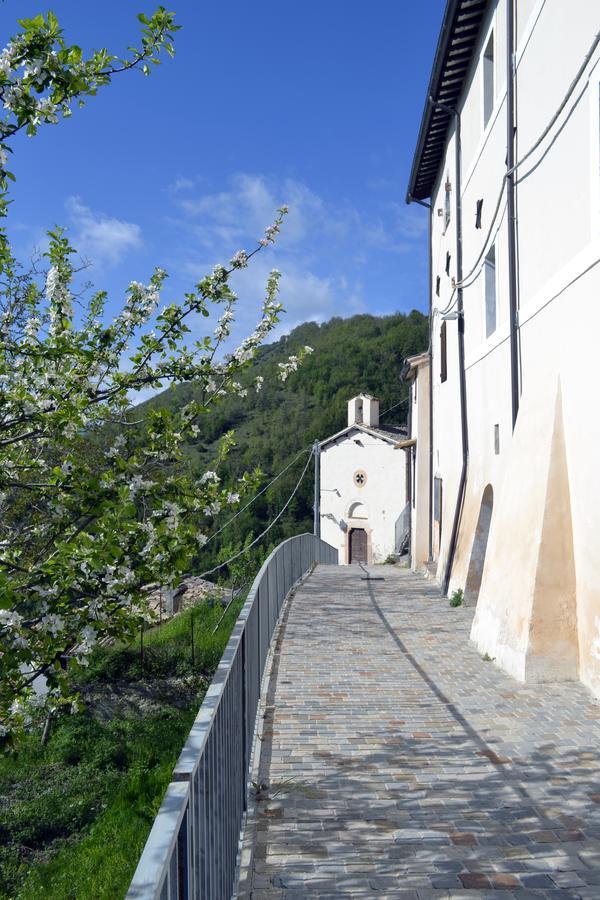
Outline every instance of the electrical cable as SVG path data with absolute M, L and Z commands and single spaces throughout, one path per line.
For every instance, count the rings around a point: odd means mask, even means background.
M 469 280 L 474 273 L 488 249 L 488 242 L 495 224 L 496 218 L 500 209 L 505 186 L 508 176 L 516 171 L 539 147 L 551 130 L 560 116 L 573 93 L 600 42 L 600 31 L 595 37 L 579 69 L 558 108 L 538 138 L 525 154 L 508 170 L 504 173 L 498 198 L 487 234 L 484 240 L 481 251 L 476 261 L 470 270 L 457 285 L 457 287 L 466 287 L 470 286 Z
M 506 175 L 512 174 L 527 160 L 540 145 L 548 134 L 560 116 L 588 65 L 593 54 L 600 43 L 600 31 L 595 36 L 595 37 L 577 73 L 571 83 L 560 105 L 542 133 L 537 140 L 523 156 L 507 171 Z
M 205 547 L 234 521 L 239 516 L 247 509 L 278 480 L 281 476 L 287 472 L 302 455 L 302 454 L 311 450 L 312 446 L 301 450 L 282 470 L 249 501 L 242 507 L 216 531 L 210 535 L 208 539 L 202 547 Z
M 392 410 L 403 404 L 407 403 L 409 399 L 409 397 L 404 398 L 404 399 L 393 405 L 379 414 L 380 418 Z
M 243 555 L 260 541 L 271 529 L 281 517 L 293 499 L 299 488 L 311 462 L 312 452 L 300 477 L 288 499 L 280 511 L 263 532 L 249 544 L 240 551 L 222 563 L 202 573 L 196 577 L 203 578 L 223 568 Z

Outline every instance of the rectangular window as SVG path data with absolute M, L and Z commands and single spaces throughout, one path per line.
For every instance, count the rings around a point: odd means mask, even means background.
M 482 63 L 483 91 L 483 120 L 484 128 L 487 126 L 493 110 L 494 104 L 494 35 L 492 31 L 484 51 Z
M 483 199 L 479 199 L 476 203 L 476 214 L 475 229 L 481 229 L 482 225 L 481 220 L 482 217 Z
M 445 271 L 448 276 L 450 272 L 451 256 L 450 252 L 446 252 L 446 258 Z
M 434 520 L 439 523 L 441 520 L 441 511 L 442 489 L 442 479 L 438 477 L 434 477 Z
M 440 335 L 440 378 L 443 383 L 447 380 L 447 351 L 446 322 L 443 322 L 441 326 Z
M 451 184 L 448 175 L 445 184 L 444 214 L 444 233 L 445 233 L 450 223 L 451 219 Z
M 500 433 L 499 424 L 494 424 L 494 451 L 497 456 L 500 452 Z
M 484 265 L 485 314 L 486 330 L 486 337 L 488 337 L 496 330 L 497 318 L 496 279 L 496 265 L 495 244 L 492 244 L 485 258 Z

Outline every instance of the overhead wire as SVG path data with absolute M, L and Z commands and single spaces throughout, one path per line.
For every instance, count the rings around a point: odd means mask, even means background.
M 393 405 L 379 414 L 380 418 L 386 414 L 399 406 L 400 406 L 408 402 L 409 398 L 410 397 L 407 397 Z
M 475 262 L 468 273 L 457 283 L 456 287 L 468 287 L 473 282 L 469 281 L 489 248 L 489 242 L 501 205 L 505 187 L 508 177 L 524 164 L 541 145 L 561 115 L 579 82 L 600 42 L 600 31 L 595 36 L 587 53 L 559 106 L 540 135 L 529 149 L 503 175 L 499 193 L 488 231 L 482 245 L 482 248 Z
M 220 534 L 238 517 L 246 510 L 261 496 L 284 474 L 288 471 L 303 454 L 310 451 L 313 448 L 310 446 L 303 449 L 267 484 L 250 500 L 232 516 L 216 531 L 209 536 L 203 547 L 205 547 L 215 538 Z
M 257 536 L 253 541 L 231 557 L 225 561 L 210 569 L 200 574 L 198 577 L 203 578 L 225 567 L 246 553 L 261 540 L 268 533 L 281 517 L 289 505 L 296 494 L 302 482 L 310 464 L 313 454 L 311 453 L 301 475 L 287 501 L 274 519 L 269 524 L 266 529 Z

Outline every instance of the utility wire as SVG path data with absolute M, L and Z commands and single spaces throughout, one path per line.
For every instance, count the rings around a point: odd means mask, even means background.
M 488 242 L 493 230 L 496 219 L 500 209 L 505 186 L 509 175 L 513 174 L 538 149 L 557 121 L 566 106 L 600 42 L 600 31 L 595 37 L 581 65 L 558 108 L 538 138 L 525 154 L 509 169 L 504 173 L 500 190 L 493 216 L 480 253 L 470 271 L 457 283 L 457 287 L 469 287 L 466 283 L 471 278 L 488 249 Z
M 511 174 L 526 161 L 540 145 L 553 127 L 566 105 L 572 95 L 592 56 L 600 42 L 600 31 L 595 36 L 595 37 L 577 73 L 571 83 L 560 105 L 544 130 L 537 140 L 523 156 L 507 171 L 507 175 Z
M 239 516 L 247 509 L 261 496 L 284 474 L 288 471 L 303 454 L 311 450 L 312 446 L 302 449 L 282 470 L 249 501 L 242 507 L 216 531 L 210 535 L 208 539 L 203 546 L 204 547 L 220 534 Z
M 392 410 L 408 402 L 409 398 L 410 397 L 407 397 L 380 413 L 380 418 Z
M 224 562 L 200 574 L 198 577 L 203 578 L 223 568 L 243 555 L 260 541 L 271 529 L 281 517 L 291 502 L 298 490 L 311 462 L 312 457 L 311 453 L 300 477 L 288 499 L 280 511 L 263 532 L 249 544 L 237 553 Z

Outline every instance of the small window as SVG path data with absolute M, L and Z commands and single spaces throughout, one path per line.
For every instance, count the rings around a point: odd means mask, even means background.
M 485 258 L 484 265 L 485 314 L 486 326 L 486 337 L 488 337 L 496 330 L 497 318 L 496 283 L 496 263 L 495 244 L 492 244 Z
M 487 126 L 493 110 L 494 104 L 494 35 L 492 31 L 485 49 L 482 62 L 483 72 L 483 120 L 484 128 Z
M 444 215 L 444 232 L 446 231 L 450 223 L 451 219 L 451 183 L 448 176 L 445 185 Z
M 436 276 L 436 286 L 435 290 L 436 296 L 438 296 L 439 298 L 440 292 L 440 276 Z
M 494 424 L 494 449 L 495 455 L 499 455 L 500 451 L 500 429 L 499 424 Z
M 447 340 L 446 331 L 447 325 L 444 321 L 441 326 L 440 335 L 440 378 L 443 383 L 447 380 Z
M 446 254 L 446 258 L 445 271 L 448 276 L 450 272 L 451 256 L 451 255 L 448 251 Z
M 354 483 L 357 487 L 364 487 L 367 480 L 367 476 L 364 470 L 359 470 L 354 473 L 353 479 Z
M 482 225 L 482 217 L 483 199 L 479 199 L 476 203 L 476 214 L 475 229 L 481 229 Z
M 434 521 L 441 524 L 442 504 L 442 479 L 438 477 L 434 477 Z

